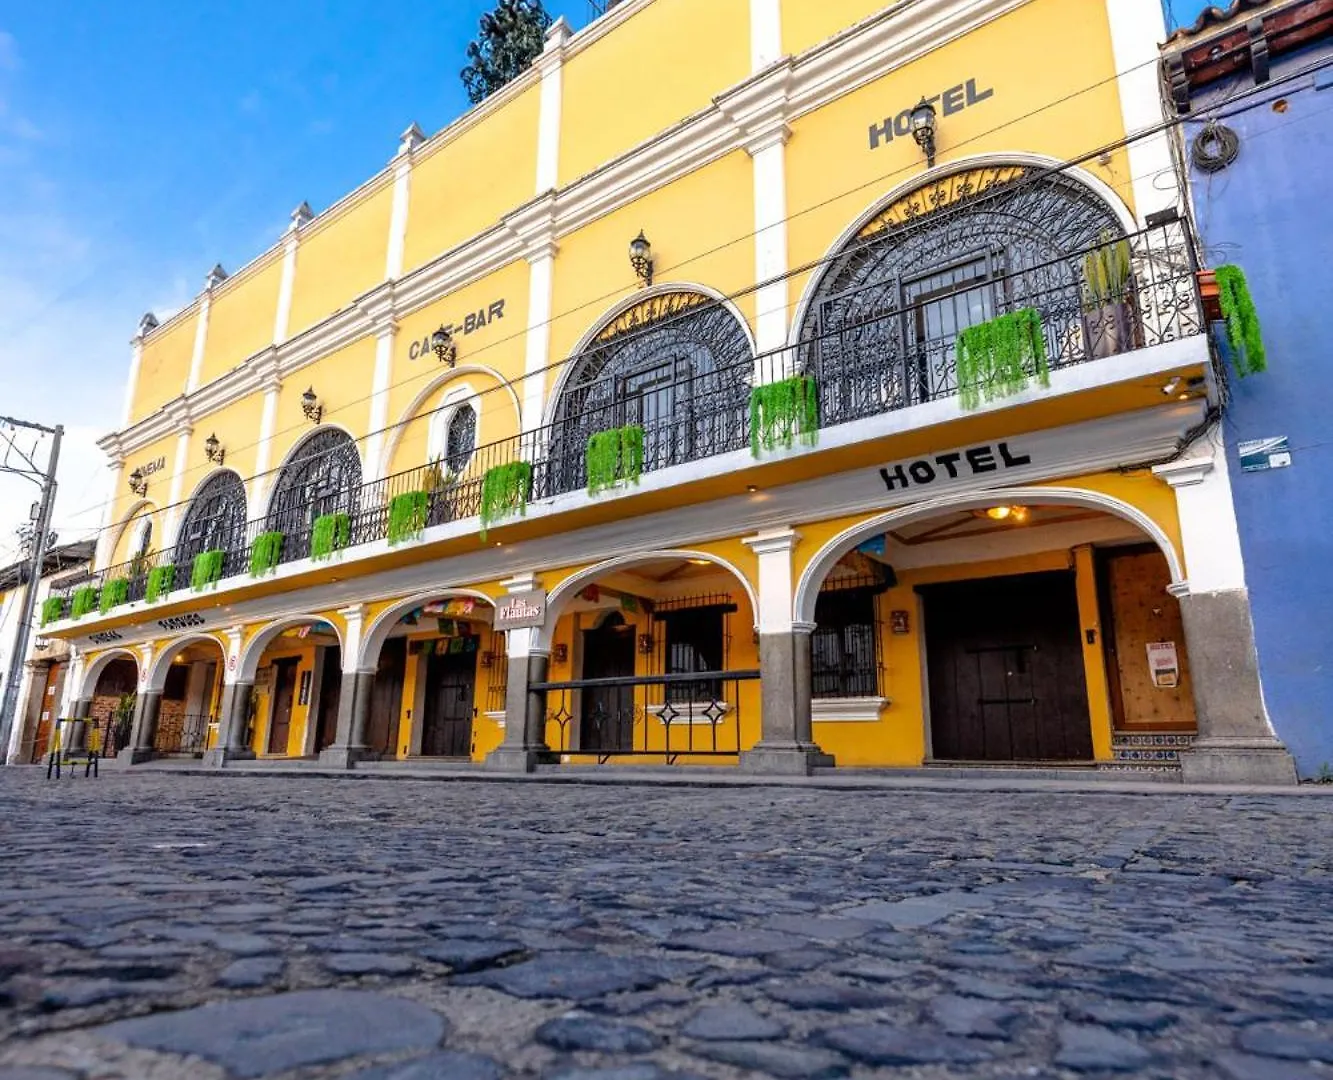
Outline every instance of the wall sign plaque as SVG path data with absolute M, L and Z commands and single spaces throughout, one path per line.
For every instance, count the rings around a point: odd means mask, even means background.
M 493 628 L 498 631 L 544 626 L 546 611 L 547 595 L 544 590 L 532 590 L 527 592 L 513 594 L 500 601 L 497 606 Z

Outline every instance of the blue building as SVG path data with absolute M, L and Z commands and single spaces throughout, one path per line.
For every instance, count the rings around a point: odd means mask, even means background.
M 1321 328 L 1333 315 L 1333 14 L 1333 0 L 1235 0 L 1228 9 L 1207 8 L 1193 25 L 1176 32 L 1164 47 L 1163 70 L 1168 112 L 1182 119 L 1175 132 L 1205 266 L 1236 265 L 1244 271 L 1261 325 L 1269 370 L 1241 379 L 1230 365 L 1230 400 L 1223 426 L 1265 700 L 1275 731 L 1293 753 L 1303 778 L 1333 768 L 1333 418 L 1333 354 Z

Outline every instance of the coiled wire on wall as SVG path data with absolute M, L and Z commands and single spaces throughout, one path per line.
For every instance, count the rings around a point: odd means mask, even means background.
M 1223 170 L 1236 160 L 1240 147 L 1240 138 L 1234 130 L 1216 121 L 1209 121 L 1193 140 L 1191 146 L 1191 155 L 1194 165 L 1205 173 L 1216 173 Z

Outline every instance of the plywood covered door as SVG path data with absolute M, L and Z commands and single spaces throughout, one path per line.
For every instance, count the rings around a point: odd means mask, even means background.
M 1166 559 L 1156 547 L 1104 552 L 1099 554 L 1099 575 L 1108 670 L 1116 729 L 1131 731 L 1193 731 L 1196 725 L 1191 675 L 1179 602 L 1166 591 L 1171 579 Z M 1178 683 L 1176 687 L 1158 686 L 1154 681 L 1148 658 L 1148 645 L 1156 643 L 1173 643 L 1178 664 Z
M 933 758 L 937 760 L 976 761 L 1089 761 L 1093 753 L 1074 576 L 1072 572 L 1051 572 L 920 587 L 924 602 Z

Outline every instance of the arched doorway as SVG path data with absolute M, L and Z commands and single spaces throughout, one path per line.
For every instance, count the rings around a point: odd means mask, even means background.
M 335 742 L 342 684 L 342 640 L 340 628 L 319 616 L 300 616 L 270 624 L 252 638 L 243 649 L 238 667 L 238 682 L 254 685 L 245 714 L 246 732 L 236 741 L 262 757 L 312 758 Z
M 1180 580 L 1178 556 L 1161 529 L 1132 507 L 1096 493 L 1034 488 L 999 491 L 890 512 L 844 533 L 819 552 L 801 578 L 796 597 L 797 618 L 813 620 L 811 676 L 812 716 L 816 741 L 847 764 L 988 763 L 1160 768 L 1174 765 L 1196 729 L 1189 661 L 1179 603 L 1167 589 Z
M 298 444 L 277 474 L 265 521 L 265 530 L 284 534 L 280 562 L 288 562 L 307 557 L 310 553 L 314 524 L 320 517 L 331 514 L 348 515 L 351 543 L 356 543 L 362 479 L 362 464 L 356 441 L 346 432 L 336 427 L 323 427 L 314 431 Z
M 753 373 L 753 351 L 745 324 L 726 303 L 695 290 L 665 290 L 637 302 L 600 327 L 573 361 L 555 400 L 546 475 L 538 480 L 547 495 L 587 486 L 585 453 L 590 437 L 600 432 L 632 426 L 643 430 L 643 471 L 653 471 L 747 445 L 749 388 Z
M 201 757 L 207 749 L 217 743 L 225 663 L 222 647 L 213 637 L 200 635 L 175 641 L 162 650 L 150 673 L 149 688 L 160 693 L 150 747 L 156 755 Z
M 219 550 L 224 552 L 221 576 L 225 578 L 244 571 L 247 516 L 247 505 L 244 485 L 239 475 L 230 469 L 216 471 L 201 485 L 192 498 L 177 535 L 174 556 L 175 574 L 174 587 L 181 588 L 189 584 L 193 560 L 203 552 Z
M 90 701 L 87 715 L 101 734 L 104 741 L 101 751 L 103 756 L 112 757 L 130 745 L 133 721 L 138 700 L 139 668 L 136 659 L 128 653 L 110 655 L 90 673 L 90 689 L 85 692 Z M 39 731 L 39 740 L 43 740 L 44 732 Z
M 1136 330 L 1131 304 L 1107 324 L 1086 317 L 1082 266 L 1085 252 L 1126 235 L 1120 216 L 1096 191 L 1072 176 L 1020 164 L 964 168 L 889 202 L 864 221 L 835 254 L 805 304 L 797 330 L 799 365 L 818 384 L 821 426 L 842 423 L 958 394 L 960 386 L 954 345 L 961 330 L 1029 307 L 1039 312 L 1049 367 L 1053 369 L 1129 348 Z

